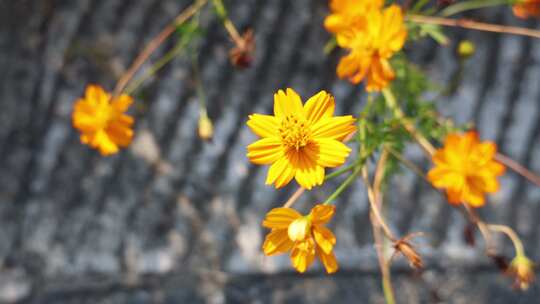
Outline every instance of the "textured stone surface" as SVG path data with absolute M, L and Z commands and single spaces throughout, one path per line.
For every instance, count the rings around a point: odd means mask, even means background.
M 295 0 L 228 0 L 232 20 L 242 28 L 250 26 L 256 30 L 257 51 L 253 67 L 237 72 L 228 63 L 227 54 L 230 43 L 218 22 L 203 16 L 202 21 L 207 28 L 206 37 L 201 43 L 201 72 L 216 133 L 213 143 L 202 143 L 195 134 L 198 110 L 189 61 L 180 57 L 151 80 L 139 96 L 133 114 L 137 116 L 135 145 L 116 156 L 104 158 L 79 143 L 77 134 L 71 127 L 70 116 L 74 100 L 83 93 L 86 83 L 99 83 L 110 89 L 141 48 L 190 1 L 160 0 L 0 1 L 0 222 L 0 302 L 63 303 L 274 303 L 382 302 L 364 190 L 360 182 L 345 193 L 338 203 L 338 213 L 332 225 L 339 241 L 336 250 L 342 271 L 329 278 L 317 267 L 304 277 L 292 273 L 287 257 L 264 258 L 259 249 L 265 232 L 259 225 L 266 211 L 281 204 L 295 189 L 291 186 L 279 192 L 263 185 L 266 169 L 247 163 L 244 147 L 255 138 L 244 125 L 248 113 L 271 111 L 273 93 L 279 88 L 294 87 L 304 98 L 324 88 L 336 95 L 339 113 L 355 113 L 364 101 L 363 91 L 335 78 L 334 72 L 339 53 L 326 58 L 321 50 L 328 37 L 321 25 L 327 11 L 325 1 Z M 461 238 L 465 220 L 422 181 L 408 172 L 393 180 L 390 218 L 393 227 L 401 233 L 420 230 L 427 233 L 420 246 L 429 269 L 421 275 L 412 275 L 403 261 L 397 262 L 394 276 L 400 303 L 434 302 L 463 303 L 535 303 L 540 293 L 536 285 L 526 294 L 512 292 L 509 280 L 500 276 L 479 248 L 469 248 Z M 475 121 L 483 137 L 497 142 L 502 152 L 540 173 L 540 135 L 540 43 L 528 38 L 449 30 L 452 39 L 472 38 L 479 50 L 466 64 L 465 77 L 455 95 L 439 99 L 440 110 L 460 122 Z M 540 249 L 537 220 L 540 216 L 540 190 L 511 172 L 502 179 L 503 187 L 481 214 L 490 221 L 510 224 L 524 237 L 530 257 L 538 260 Z M 437 82 L 447 83 L 458 65 L 451 47 L 441 48 L 428 41 L 408 46 L 408 52 Z M 507 10 L 488 10 L 477 18 L 493 22 L 520 24 Z M 308 203 L 323 199 L 339 180 L 306 195 L 297 206 L 307 209 Z M 414 148 L 407 154 L 420 165 L 427 163 Z M 160 53 L 173 46 L 168 42 Z

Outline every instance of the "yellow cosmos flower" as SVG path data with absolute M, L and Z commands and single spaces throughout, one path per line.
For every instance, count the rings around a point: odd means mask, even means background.
M 333 273 L 337 271 L 338 265 L 333 250 L 336 240 L 334 234 L 327 228 L 324 225 L 329 222 L 335 211 L 335 206 L 323 205 L 316 205 L 307 216 L 303 216 L 295 210 L 290 208 L 276 208 L 271 210 L 267 215 L 263 223 L 264 227 L 272 229 L 267 236 L 263 245 L 264 254 L 269 256 L 284 253 L 290 251 L 291 263 L 296 270 L 302 273 L 312 264 L 317 255 L 328 273 Z
M 466 203 L 474 207 L 479 207 L 483 206 L 485 201 L 484 194 L 497 192 L 499 188 L 497 177 L 505 172 L 505 167 L 493 159 L 496 153 L 496 145 L 491 142 L 480 142 L 477 133 L 471 131 L 462 135 L 454 134 L 448 135 L 445 140 L 444 147 L 437 150 L 433 157 L 435 167 L 430 170 L 428 174 L 429 181 L 437 188 L 446 189 L 449 202 L 453 204 Z
M 331 14 L 325 18 L 324 25 L 327 30 L 328 31 L 336 35 L 339 41 L 342 37 L 342 33 L 354 26 L 366 27 L 366 13 L 375 9 L 379 10 L 383 7 L 384 1 L 380 0 L 331 0 L 329 5 L 330 5 Z
M 341 142 L 348 135 L 355 130 L 354 119 L 351 115 L 333 117 L 335 105 L 333 96 L 323 91 L 310 98 L 303 106 L 300 96 L 293 90 L 289 88 L 286 92 L 279 90 L 274 96 L 274 116 L 258 114 L 250 115 L 247 124 L 261 139 L 249 145 L 247 155 L 251 162 L 262 165 L 270 165 L 266 181 L 267 185 L 274 184 L 277 189 L 289 183 L 294 178 L 304 188 L 309 189 L 323 183 L 325 172 L 324 167 L 335 167 L 343 164 L 352 150 Z
M 125 147 L 129 145 L 133 136 L 133 132 L 131 128 L 133 124 L 133 118 L 124 113 L 132 103 L 132 98 L 127 95 L 122 95 L 111 101 L 111 95 L 103 90 L 100 86 L 94 85 L 90 85 L 86 87 L 85 97 L 77 101 L 72 116 L 73 126 L 81 132 L 81 142 L 99 150 L 102 155 L 108 155 L 117 153 L 120 147 Z
M 366 16 L 366 26 L 354 26 L 341 33 L 341 37 L 338 41 L 339 46 L 350 50 L 349 54 L 342 58 L 339 63 L 337 69 L 337 73 L 340 78 L 346 78 L 353 83 L 356 84 L 367 78 L 366 90 L 370 92 L 383 90 L 396 76 L 388 60 L 397 52 L 402 49 L 406 39 L 407 33 L 401 8 L 396 5 L 392 5 L 382 10 L 371 10 Z
M 526 19 L 530 17 L 540 17 L 540 0 L 522 0 L 517 2 L 517 3 L 513 5 L 512 9 L 515 16 L 522 19 Z

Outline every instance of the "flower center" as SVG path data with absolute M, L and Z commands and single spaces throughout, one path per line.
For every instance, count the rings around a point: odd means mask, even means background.
M 294 115 L 288 115 L 281 121 L 281 125 L 279 128 L 279 133 L 282 141 L 285 146 L 289 148 L 293 148 L 297 150 L 307 145 L 311 138 L 311 131 L 307 121 L 303 118 L 300 118 Z

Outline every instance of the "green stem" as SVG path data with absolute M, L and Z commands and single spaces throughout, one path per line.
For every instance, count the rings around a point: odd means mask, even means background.
M 429 0 L 419 0 L 413 7 L 411 10 L 413 12 L 417 12 L 419 11 L 426 5 L 431 1 Z
M 440 16 L 447 17 L 466 11 L 470 10 L 483 8 L 496 6 L 503 5 L 509 5 L 513 4 L 517 2 L 516 0 L 471 0 L 469 1 L 458 2 L 442 10 L 439 14 Z
M 349 175 L 345 181 L 329 196 L 323 204 L 326 205 L 330 204 L 334 200 L 346 189 L 347 189 L 361 171 L 359 166 L 357 166 L 351 175 Z
M 325 176 L 325 181 L 332 179 L 341 175 L 344 173 L 351 171 L 356 167 L 357 167 L 359 162 L 357 160 L 355 163 L 340 169 L 333 172 Z
M 162 68 L 168 63 L 183 52 L 185 47 L 186 47 L 187 43 L 180 43 L 168 52 L 161 58 L 147 71 L 139 78 L 138 78 L 130 85 L 126 88 L 125 93 L 129 95 L 131 94 L 140 87 L 140 85 L 154 75 Z
M 383 290 L 384 296 L 387 304 L 395 304 L 395 300 L 390 276 L 390 272 L 388 272 L 388 275 L 382 277 Z

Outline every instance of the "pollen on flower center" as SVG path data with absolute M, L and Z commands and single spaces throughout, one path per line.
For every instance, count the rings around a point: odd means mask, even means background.
M 285 146 L 289 148 L 294 148 L 298 150 L 308 144 L 311 138 L 311 131 L 306 120 L 304 118 L 300 118 L 294 115 L 287 115 L 281 122 L 279 129 L 279 133 L 282 141 Z

